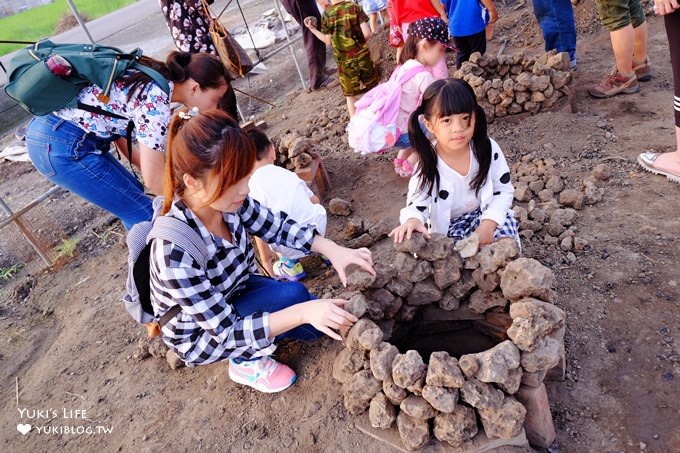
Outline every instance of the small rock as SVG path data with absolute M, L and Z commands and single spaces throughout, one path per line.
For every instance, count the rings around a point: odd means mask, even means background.
M 434 417 L 437 413 L 433 407 L 422 397 L 411 395 L 402 401 L 400 405 L 400 409 L 410 416 L 419 419 L 426 420 Z
M 381 391 L 371 400 L 369 407 L 369 421 L 374 428 L 389 429 L 397 419 L 397 409 L 387 398 Z
M 393 345 L 386 342 L 382 342 L 375 348 L 370 351 L 370 368 L 376 378 L 382 381 L 386 379 L 391 378 L 392 374 L 393 364 L 395 358 L 399 353 L 398 349 Z
M 411 417 L 401 410 L 397 417 L 397 425 L 400 437 L 404 446 L 410 451 L 417 450 L 425 446 L 430 441 L 430 435 L 429 424 L 427 420 L 423 420 Z
M 365 358 L 365 352 L 348 348 L 343 348 L 336 357 L 333 364 L 332 373 L 333 378 L 340 383 L 344 383 L 349 381 L 355 373 L 362 369 Z
M 506 396 L 499 408 L 492 408 L 480 407 L 478 409 L 484 430 L 489 438 L 511 439 L 519 435 L 523 427 L 526 414 L 526 408 L 520 403 L 512 397 Z
M 429 386 L 433 386 L 455 388 L 461 388 L 465 382 L 461 369 L 459 368 L 458 361 L 455 357 L 450 356 L 447 352 L 443 351 L 432 352 L 430 358 L 425 382 Z
M 181 368 L 185 366 L 185 363 L 177 354 L 170 350 L 168 350 L 166 354 L 166 359 L 171 369 L 174 370 Z
M 346 237 L 350 239 L 355 238 L 363 234 L 364 230 L 364 223 L 362 219 L 358 218 L 353 218 L 348 221 L 345 227 L 344 232 Z
M 369 370 L 363 370 L 354 374 L 350 380 L 343 385 L 343 395 L 345 408 L 353 415 L 358 415 L 364 412 L 368 407 L 372 399 L 381 390 L 381 382 L 374 378 L 373 373 Z
M 352 212 L 352 208 L 351 203 L 343 199 L 338 198 L 330 199 L 329 208 L 329 212 L 334 215 L 343 216 L 349 216 Z
M 459 254 L 461 258 L 465 259 L 475 255 L 479 250 L 479 241 L 480 239 L 478 233 L 472 233 L 471 235 L 464 239 L 457 241 L 454 248 Z
M 450 388 L 426 385 L 422 391 L 422 397 L 436 410 L 443 413 L 452 413 L 455 409 L 458 398 L 458 390 Z
M 561 192 L 559 199 L 560 204 L 579 210 L 582 209 L 585 201 L 584 193 L 574 189 L 568 189 Z
M 448 442 L 452 447 L 457 447 L 465 443 L 474 438 L 477 434 L 478 430 L 476 417 L 474 409 L 465 406 L 457 405 L 452 413 L 438 414 L 434 420 L 434 435 L 438 440 Z
M 392 377 L 395 384 L 403 388 L 406 388 L 417 383 L 418 380 L 424 377 L 427 369 L 420 354 L 414 350 L 409 350 L 404 354 L 400 354 L 395 357 L 392 368 Z
M 346 342 L 348 348 L 364 350 L 368 351 L 378 346 L 382 342 L 383 334 L 380 328 L 372 321 L 366 318 L 362 318 L 354 324 L 354 325 L 350 330 L 347 337 Z
M 346 272 L 347 279 L 347 283 L 348 287 L 361 291 L 368 289 L 374 282 L 376 277 L 357 265 L 349 265 Z
M 527 258 L 520 258 L 507 265 L 502 273 L 501 280 L 501 286 L 504 296 L 512 301 L 515 301 L 524 297 L 536 297 L 548 301 L 552 301 L 554 297 L 552 287 L 556 281 L 553 272 L 536 260 Z

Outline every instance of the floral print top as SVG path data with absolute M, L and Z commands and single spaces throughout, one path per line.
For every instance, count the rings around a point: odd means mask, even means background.
M 152 81 L 140 92 L 135 93 L 127 102 L 129 90 L 119 78 L 111 87 L 108 103 L 104 103 L 96 97 L 104 90 L 95 85 L 91 85 L 81 90 L 78 95 L 78 101 L 84 104 L 101 108 L 129 119 L 133 121 L 135 125 L 132 138 L 155 151 L 164 152 L 165 148 L 167 130 L 172 114 L 170 103 L 171 95 L 166 94 L 156 82 Z M 126 137 L 128 120 L 115 118 L 78 109 L 63 109 L 53 112 L 56 116 L 72 122 L 85 131 L 93 133 L 99 137 L 114 139 L 120 137 Z M 169 82 L 171 94 L 173 89 L 173 83 Z M 125 75 L 135 70 L 130 68 Z

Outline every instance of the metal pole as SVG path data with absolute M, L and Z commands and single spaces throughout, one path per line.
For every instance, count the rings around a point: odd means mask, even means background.
M 19 216 L 15 216 L 9 207 L 1 198 L 0 200 L 0 208 L 4 213 L 13 218 L 13 221 L 24 236 L 38 254 L 45 262 L 48 266 L 52 266 L 54 262 L 50 256 L 49 250 L 46 250 L 44 244 L 41 244 L 40 240 L 36 238 L 31 230 L 23 221 Z
M 274 5 L 277 10 L 278 14 L 286 35 L 286 39 L 292 55 L 293 60 L 301 81 L 304 90 L 308 89 L 307 88 L 306 84 L 297 59 L 295 54 L 295 50 L 293 49 L 292 45 L 288 31 L 284 18 L 281 7 L 278 0 L 273 0 Z M 303 24 L 300 24 L 300 28 L 304 26 Z
M 91 43 L 91 44 L 95 44 L 95 42 L 90 33 L 78 12 L 75 5 L 72 0 L 66 0 L 74 16 L 81 27 L 87 36 L 87 37 Z

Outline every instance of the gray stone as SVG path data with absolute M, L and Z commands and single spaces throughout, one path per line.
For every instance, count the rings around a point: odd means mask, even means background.
M 544 189 L 538 193 L 538 197 L 541 202 L 548 202 L 552 200 L 554 195 L 552 191 L 548 189 Z
M 551 270 L 544 266 L 536 260 L 527 258 L 520 258 L 507 265 L 501 274 L 501 286 L 504 296 L 512 301 L 518 300 L 524 297 L 536 297 L 543 300 L 552 301 L 554 297 L 551 287 L 555 284 L 555 277 Z
M 454 411 L 458 398 L 458 389 L 443 387 L 426 385 L 422 391 L 422 397 L 436 410 L 443 413 L 450 413 Z
M 386 396 L 391 403 L 395 405 L 399 405 L 408 395 L 406 390 L 396 385 L 390 376 L 382 382 L 383 391 Z
M 444 310 L 448 311 L 457 310 L 460 306 L 460 300 L 456 298 L 449 292 L 445 292 L 442 296 L 438 303 L 439 307 Z
M 399 408 L 408 415 L 415 418 L 425 420 L 432 418 L 437 414 L 436 410 L 422 397 L 411 395 L 402 401 Z
M 499 408 L 477 408 L 486 434 L 490 438 L 511 439 L 519 435 L 522 430 L 526 414 L 526 408 L 513 397 L 506 396 Z
M 337 356 L 333 364 L 332 373 L 333 378 L 340 383 L 344 383 L 349 381 L 355 373 L 362 369 L 365 358 L 365 352 L 363 351 L 347 348 L 343 348 Z
M 387 398 L 381 391 L 371 400 L 369 407 L 369 420 L 373 428 L 388 429 L 393 425 L 396 420 L 397 414 L 397 409 Z
M 494 291 L 490 293 L 486 293 L 481 290 L 477 290 L 470 295 L 469 306 L 472 311 L 476 313 L 483 313 L 494 307 L 504 307 L 507 305 L 508 301 L 503 295 L 501 291 Z
M 459 368 L 457 358 L 450 356 L 446 351 L 438 351 L 431 354 L 427 370 L 426 383 L 429 386 L 445 387 L 454 388 L 459 388 L 463 386 L 465 382 L 462 372 Z
M 503 383 L 499 383 L 498 385 L 505 393 L 510 394 L 515 394 L 519 389 L 522 382 L 524 371 L 522 367 L 519 367 L 514 369 L 509 370 L 508 377 Z
M 457 299 L 462 300 L 466 298 L 470 295 L 472 291 L 477 285 L 472 275 L 472 271 L 464 270 L 461 274 L 461 278 L 459 280 L 449 287 L 448 291 Z
M 378 346 L 382 341 L 383 334 L 380 328 L 372 321 L 365 318 L 363 318 L 356 322 L 349 332 L 346 341 L 347 347 L 354 349 L 370 350 Z
M 472 439 L 477 435 L 478 430 L 476 416 L 474 410 L 465 406 L 457 405 L 452 413 L 448 413 L 438 414 L 434 420 L 434 427 L 433 431 L 435 436 L 438 440 L 447 442 L 454 447 L 458 447 Z
M 474 270 L 472 274 L 473 278 L 480 290 L 487 293 L 491 293 L 497 288 L 500 283 L 500 277 L 498 273 L 494 272 L 488 274 L 483 272 L 482 268 L 477 268 L 479 269 Z
M 166 353 L 166 360 L 171 369 L 174 370 L 181 368 L 185 366 L 185 362 L 175 353 L 172 351 L 168 349 Z
M 417 264 L 418 264 L 418 260 L 414 257 L 412 253 L 400 252 L 395 257 L 393 265 L 394 268 L 397 272 L 399 277 L 411 281 L 410 275 L 414 270 Z
M 451 256 L 453 252 L 454 240 L 443 234 L 437 233 L 431 233 L 430 239 L 426 241 L 425 245 L 417 252 L 418 258 L 430 261 L 445 259 Z
M 425 446 L 430 441 L 430 435 L 429 424 L 427 420 L 423 420 L 411 417 L 401 410 L 397 417 L 397 427 L 403 444 L 407 450 L 412 451 L 417 450 Z
M 347 281 L 347 286 L 352 289 L 362 291 L 369 288 L 375 280 L 375 276 L 371 274 L 367 271 L 360 267 L 353 264 L 348 266 L 346 271 Z
M 372 236 L 367 233 L 363 233 L 358 237 L 348 242 L 348 247 L 355 249 L 362 248 L 368 248 L 372 246 L 375 242 Z
M 514 197 L 517 201 L 522 202 L 527 202 L 533 198 L 533 192 L 526 183 L 518 183 L 515 188 L 514 193 Z
M 406 297 L 411 292 L 413 288 L 413 284 L 409 281 L 398 276 L 391 279 L 385 286 L 388 290 L 400 297 Z
M 352 378 L 343 385 L 343 395 L 345 408 L 353 415 L 358 415 L 364 412 L 368 407 L 372 398 L 381 390 L 381 382 L 374 378 L 370 370 L 361 370 L 353 375 Z
M 423 260 L 419 260 L 415 266 L 412 272 L 408 275 L 408 279 L 413 283 L 421 282 L 427 278 L 432 274 L 432 263 Z
M 368 234 L 376 241 L 384 239 L 388 235 L 392 228 L 390 226 L 384 219 L 382 219 L 373 224 L 368 227 Z
M 375 348 L 370 351 L 370 367 L 375 378 L 382 381 L 391 378 L 394 359 L 399 353 L 398 349 L 393 345 L 387 342 L 382 342 Z
M 522 352 L 521 357 L 521 363 L 523 368 L 529 372 L 538 372 L 551 369 L 558 365 L 561 359 L 564 355 L 564 346 L 563 342 L 549 335 L 537 341 L 534 351 L 528 352 Z
M 355 238 L 359 236 L 364 233 L 364 226 L 363 219 L 359 218 L 351 218 L 346 225 L 344 231 L 345 236 L 350 239 Z
M 396 270 L 391 266 L 381 263 L 374 263 L 374 269 L 376 273 L 375 278 L 373 282 L 370 286 L 370 288 L 383 288 L 390 280 L 396 276 Z
M 464 239 L 460 240 L 456 242 L 454 248 L 459 254 L 461 258 L 465 259 L 475 255 L 479 250 L 479 241 L 480 239 L 478 234 L 473 232 L 471 235 Z
M 526 298 L 510 305 L 510 312 L 513 322 L 507 332 L 510 339 L 523 351 L 529 352 L 534 350 L 539 347 L 541 339 L 552 332 L 564 327 L 565 313 L 561 309 L 549 303 L 543 302 L 539 300 L 530 298 Z
M 432 277 L 418 283 L 416 283 L 406 299 L 409 305 L 425 305 L 440 300 L 443 294 L 441 290 L 435 285 Z
M 479 410 L 483 408 L 486 409 L 497 409 L 501 407 L 504 397 L 504 393 L 490 384 L 485 383 L 473 378 L 469 378 L 460 389 L 460 395 L 462 400 Z
M 393 361 L 392 372 L 392 378 L 395 384 L 403 388 L 406 388 L 413 385 L 426 374 L 427 369 L 420 354 L 414 350 L 410 350 L 403 354 L 398 354 Z
M 508 262 L 520 255 L 519 247 L 515 241 L 511 240 L 499 240 L 482 248 L 478 255 L 479 258 L 480 268 L 485 274 L 489 274 L 505 267 Z
M 329 206 L 329 212 L 334 215 L 343 216 L 349 216 L 352 212 L 352 208 L 351 203 L 343 199 L 338 198 L 330 199 Z
M 366 313 L 368 309 L 368 302 L 364 296 L 360 293 L 351 297 L 345 304 L 344 309 L 358 318 L 363 317 Z
M 435 285 L 440 289 L 444 290 L 445 289 L 460 279 L 462 263 L 461 258 L 456 254 L 451 254 L 446 259 L 438 260 L 433 262 L 433 276 Z
M 426 246 L 427 241 L 421 233 L 416 232 L 412 234 L 410 239 L 404 238 L 401 243 L 395 243 L 394 247 L 397 251 L 410 254 L 419 253 L 421 249 Z
M 561 192 L 559 199 L 560 204 L 579 210 L 583 208 L 584 202 L 584 194 L 580 191 L 573 189 L 568 189 Z
M 557 209 L 552 211 L 550 217 L 550 222 L 566 227 L 573 225 L 577 217 L 577 212 L 573 209 Z
M 482 352 L 474 354 L 467 354 L 460 357 L 459 364 L 460 368 L 467 377 L 474 378 L 486 383 L 495 383 L 504 384 L 509 381 L 511 370 L 517 369 L 520 365 L 520 351 L 511 341 L 506 340 L 492 348 Z

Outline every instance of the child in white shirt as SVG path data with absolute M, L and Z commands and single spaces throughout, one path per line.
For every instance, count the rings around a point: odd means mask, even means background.
M 321 237 L 325 235 L 327 219 L 325 209 L 320 203 L 319 199 L 295 173 L 281 167 L 274 165 L 276 154 L 273 146 L 266 135 L 258 129 L 251 129 L 246 133 L 254 141 L 257 152 L 257 158 L 254 171 L 249 182 L 250 196 L 273 211 L 280 211 L 304 226 L 313 226 Z M 278 278 L 290 281 L 298 281 L 306 277 L 306 273 L 298 259 L 306 255 L 298 250 L 274 244 L 268 244 L 256 237 L 255 239 L 259 255 L 262 261 L 262 265 L 269 274 Z M 272 250 L 278 255 L 278 259 L 272 264 Z

